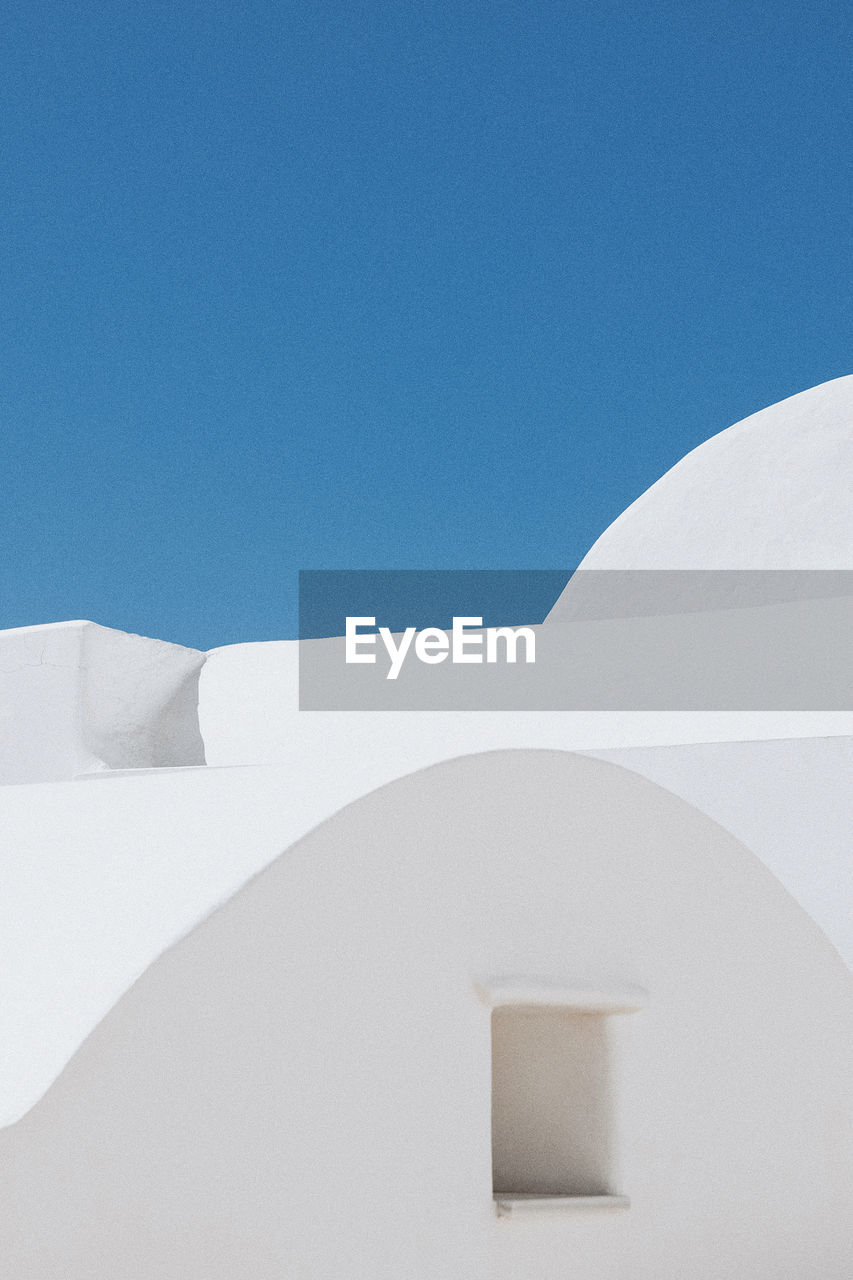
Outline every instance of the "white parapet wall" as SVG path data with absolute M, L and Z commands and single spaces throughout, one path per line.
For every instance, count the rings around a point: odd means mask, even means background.
M 358 781 L 362 793 L 408 772 L 457 756 L 487 750 L 530 747 L 596 751 L 696 743 L 806 738 L 822 736 L 853 736 L 853 712 L 844 710 L 670 710 L 299 710 L 299 666 L 311 649 L 335 643 L 324 640 L 241 643 L 209 651 L 199 682 L 199 716 L 207 763 L 222 766 L 285 763 L 301 764 L 313 756 L 318 787 L 327 782 L 336 791 Z M 556 626 L 537 628 L 540 636 Z
M 204 764 L 204 749 L 198 727 L 197 700 L 198 677 L 205 656 L 196 650 L 107 628 L 82 620 L 0 631 L 0 784 L 65 780 L 93 770 Z

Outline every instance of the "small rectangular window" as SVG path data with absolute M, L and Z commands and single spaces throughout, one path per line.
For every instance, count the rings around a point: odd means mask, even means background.
M 493 1189 L 496 1197 L 612 1197 L 612 1094 L 607 1017 L 597 1012 L 523 1005 L 499 1007 L 492 1012 L 492 1129 Z

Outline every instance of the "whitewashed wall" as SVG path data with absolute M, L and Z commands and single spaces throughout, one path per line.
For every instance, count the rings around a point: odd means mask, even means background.
M 853 1003 L 850 975 L 815 926 L 752 855 L 706 818 L 634 774 L 600 762 L 553 752 L 489 754 L 438 766 L 370 795 L 323 824 L 154 965 L 96 1030 L 43 1101 L 0 1138 L 0 1215 L 5 1265 L 16 1280 L 91 1280 L 93 1270 L 114 1280 L 252 1280 L 464 1277 L 474 1280 L 728 1280 L 735 1274 L 755 1280 L 847 1280 L 853 1239 L 847 1196 L 853 1168 L 849 1080 Z M 617 1189 L 631 1197 L 631 1209 L 497 1218 L 492 1201 L 490 1139 L 490 1010 L 481 987 L 514 976 L 580 989 L 645 988 L 648 1008 L 611 1019 L 618 1024 L 613 1063 Z
M 0 784 L 65 780 L 93 770 L 199 764 L 205 759 L 198 727 L 198 674 L 205 658 L 202 652 L 81 621 L 75 621 L 0 631 Z

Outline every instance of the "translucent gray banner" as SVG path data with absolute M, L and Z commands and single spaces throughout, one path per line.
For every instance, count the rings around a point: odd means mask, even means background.
M 299 696 L 302 710 L 408 710 L 845 711 L 853 709 L 853 571 L 587 571 L 564 574 L 565 587 L 543 621 L 556 581 L 553 571 L 504 573 L 498 583 L 493 571 L 313 572 L 300 574 L 300 616 L 319 619 L 339 634 L 300 639 Z M 539 617 L 504 616 L 501 609 L 520 609 L 534 599 Z

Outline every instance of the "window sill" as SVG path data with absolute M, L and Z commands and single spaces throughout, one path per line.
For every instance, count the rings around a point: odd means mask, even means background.
M 551 1195 L 494 1193 L 495 1210 L 498 1217 L 504 1217 L 535 1214 L 578 1213 L 609 1211 L 624 1211 L 630 1207 L 629 1197 L 618 1195 Z

